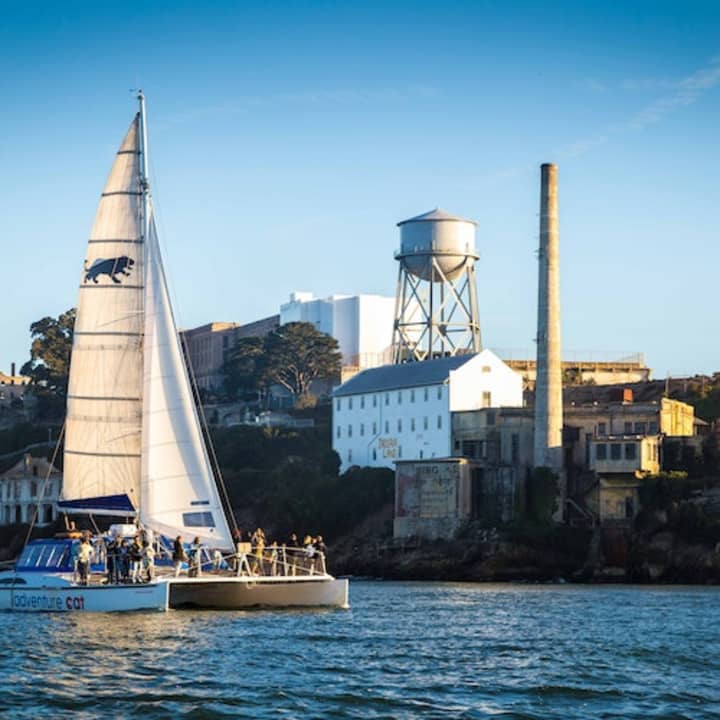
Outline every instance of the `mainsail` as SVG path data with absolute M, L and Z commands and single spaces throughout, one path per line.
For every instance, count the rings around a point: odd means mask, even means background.
M 234 547 L 204 442 L 173 315 L 145 176 L 147 163 L 144 135 L 144 100 L 140 96 L 143 113 L 136 116 L 120 148 L 102 196 L 92 232 L 80 288 L 70 372 L 65 451 L 63 499 L 59 504 L 63 510 L 111 515 L 138 514 L 143 525 L 166 535 L 198 536 L 202 542 L 222 549 Z
M 132 512 L 139 502 L 142 389 L 142 353 L 144 282 L 142 223 L 142 191 L 140 183 L 140 114 L 133 121 L 119 150 L 102 194 L 87 248 L 84 270 L 81 277 L 73 344 L 68 394 L 64 468 L 63 509 L 97 512 Z

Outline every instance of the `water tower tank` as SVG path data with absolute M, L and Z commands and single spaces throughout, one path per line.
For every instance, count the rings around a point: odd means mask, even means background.
M 433 268 L 433 258 L 447 280 L 455 279 L 463 273 L 468 262 L 478 259 L 475 246 L 475 222 L 454 216 L 440 209 L 434 210 L 398 223 L 401 235 L 401 250 L 396 256 L 409 273 L 424 280 L 438 282 L 443 280 Z

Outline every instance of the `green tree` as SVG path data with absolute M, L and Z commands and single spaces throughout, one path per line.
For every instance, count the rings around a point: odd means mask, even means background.
M 265 347 L 264 338 L 258 337 L 247 337 L 238 339 L 235 345 L 229 353 L 222 370 L 224 377 L 224 390 L 228 396 L 235 397 L 242 393 L 256 391 L 263 387 L 265 376 Z
M 308 395 L 311 382 L 317 378 L 327 378 L 339 375 L 341 366 L 341 355 L 338 349 L 338 342 L 332 337 L 319 331 L 310 323 L 294 322 L 281 326 L 265 337 L 265 365 L 264 376 L 268 382 L 282 385 L 297 399 Z
M 31 324 L 30 329 L 32 340 L 30 352 L 31 359 L 21 367 L 21 373 L 32 377 L 34 383 L 45 382 L 49 388 L 64 394 L 67 388 L 74 327 L 77 310 L 73 308 L 55 318 L 51 317 L 45 317 Z

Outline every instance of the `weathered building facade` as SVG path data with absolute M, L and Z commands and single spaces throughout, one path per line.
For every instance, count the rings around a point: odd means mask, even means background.
M 36 458 L 27 453 L 23 459 L 0 476 L 0 506 L 2 510 L 0 517 L 0 524 L 30 523 L 35 516 L 35 523 L 41 526 L 54 522 L 56 515 L 56 504 L 62 487 L 62 474 L 44 458 Z

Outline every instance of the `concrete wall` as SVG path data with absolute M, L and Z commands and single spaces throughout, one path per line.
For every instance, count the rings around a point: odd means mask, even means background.
M 398 538 L 421 537 L 428 539 L 451 538 L 471 516 L 472 507 L 470 469 L 468 462 L 460 458 L 446 461 L 417 463 L 407 462 L 398 463 L 396 474 L 394 526 L 394 536 Z

